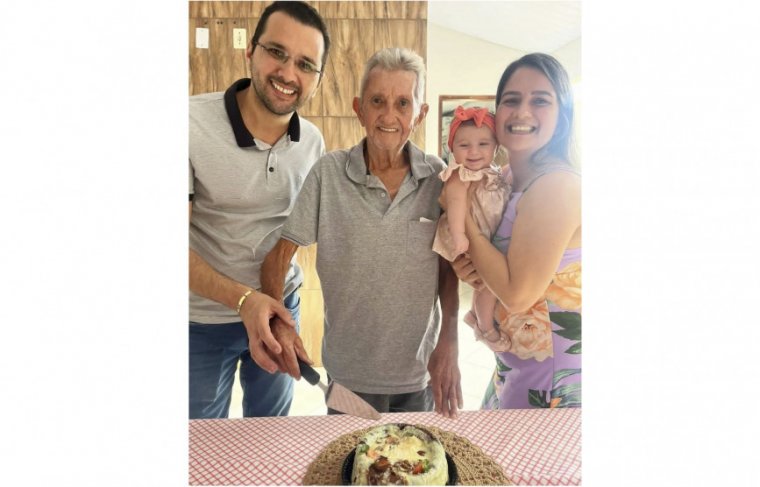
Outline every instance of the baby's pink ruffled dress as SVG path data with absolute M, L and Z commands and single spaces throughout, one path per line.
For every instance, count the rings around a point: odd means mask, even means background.
M 457 169 L 462 182 L 469 182 L 476 185 L 471 204 L 471 212 L 481 232 L 490 240 L 500 222 L 510 192 L 510 188 L 501 169 L 495 164 L 479 170 L 470 170 L 452 159 L 451 163 L 438 175 L 445 183 Z M 445 211 L 439 219 L 432 250 L 452 262 L 457 256 L 453 250 L 454 246 L 448 223 L 447 213 Z

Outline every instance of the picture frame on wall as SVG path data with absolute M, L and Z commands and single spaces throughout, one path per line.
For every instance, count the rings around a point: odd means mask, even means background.
M 465 108 L 474 107 L 487 107 L 493 114 L 495 111 L 495 95 L 439 95 L 439 138 L 438 142 L 439 150 L 439 155 L 448 165 L 449 159 L 448 139 L 449 133 L 449 129 L 453 116 L 455 108 L 460 105 Z

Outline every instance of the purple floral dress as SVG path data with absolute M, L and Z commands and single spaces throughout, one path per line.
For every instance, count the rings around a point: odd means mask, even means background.
M 498 409 L 544 407 L 581 407 L 581 247 L 566 250 L 551 283 L 543 297 L 530 309 L 521 314 L 511 314 L 502 306 L 498 306 L 495 317 L 496 325 L 504 331 L 505 339 L 509 344 L 509 351 L 495 353 L 496 367 L 492 380 L 487 389 L 482 404 L 482 409 Z M 505 253 L 508 247 L 516 214 L 517 204 L 524 192 L 515 192 L 511 194 L 500 225 L 492 240 L 493 244 Z

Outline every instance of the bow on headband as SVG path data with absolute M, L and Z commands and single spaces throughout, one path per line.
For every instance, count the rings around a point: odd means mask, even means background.
M 487 108 L 481 107 L 475 107 L 465 108 L 461 106 L 457 106 L 454 112 L 454 115 L 450 125 L 448 141 L 449 150 L 452 150 L 454 135 L 461 124 L 466 121 L 471 120 L 474 122 L 475 126 L 479 128 L 485 124 L 487 126 L 493 131 L 495 130 L 495 123 L 493 115 L 489 112 Z

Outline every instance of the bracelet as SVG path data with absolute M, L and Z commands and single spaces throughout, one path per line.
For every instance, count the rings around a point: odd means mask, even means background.
M 241 310 L 242 306 L 247 298 L 247 297 L 253 293 L 253 289 L 249 289 L 246 293 L 241 296 L 237 304 L 236 311 L 239 315 Z

